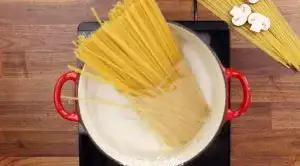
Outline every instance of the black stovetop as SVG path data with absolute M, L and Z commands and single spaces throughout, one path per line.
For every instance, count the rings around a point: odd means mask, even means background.
M 225 67 L 230 67 L 230 36 L 227 24 L 223 22 L 219 21 L 176 21 L 179 23 L 195 32 L 200 36 L 205 35 L 209 37 L 202 40 L 208 40 L 207 42 L 214 51 L 219 58 L 222 63 Z M 230 166 L 230 122 L 226 122 L 215 139 L 205 151 L 201 153 L 201 155 L 188 163 L 184 166 Z M 121 165 L 112 160 L 100 151 L 85 132 L 84 133 L 81 127 L 79 134 L 79 152 L 80 166 L 119 166 Z M 98 23 L 86 22 L 80 24 L 78 30 L 79 34 L 88 35 L 99 27 Z

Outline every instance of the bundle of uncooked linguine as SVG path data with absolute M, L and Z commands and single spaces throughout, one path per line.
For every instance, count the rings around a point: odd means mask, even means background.
M 188 66 L 173 36 L 167 23 L 154 0 L 126 0 L 123 2 L 118 2 L 110 12 L 108 21 L 103 22 L 97 17 L 101 27 L 87 38 L 80 37 L 75 52 L 77 57 L 82 61 L 90 68 L 100 75 L 101 77 L 80 70 L 72 67 L 71 69 L 93 79 L 94 77 L 101 82 L 103 81 L 112 85 L 123 95 L 127 97 L 135 111 L 140 117 L 149 127 L 154 134 L 168 146 L 176 148 L 186 145 L 195 137 L 209 116 L 210 109 L 204 98 L 202 92 L 194 75 Z M 108 103 L 113 105 L 112 101 Z

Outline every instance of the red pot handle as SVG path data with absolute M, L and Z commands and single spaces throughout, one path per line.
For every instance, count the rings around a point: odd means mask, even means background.
M 77 108 L 75 105 L 75 109 L 73 112 L 69 112 L 65 111 L 65 110 L 61 101 L 61 94 L 62 88 L 67 81 L 73 81 L 75 84 L 76 86 L 76 83 L 79 78 L 79 74 L 78 74 L 74 72 L 68 72 L 64 74 L 58 79 L 58 80 L 55 86 L 54 93 L 54 104 L 57 111 L 64 119 L 72 121 L 79 122 L 79 118 Z
M 251 97 L 250 88 L 248 81 L 244 75 L 245 74 L 243 74 L 237 70 L 230 68 L 227 69 L 225 69 L 225 72 L 227 84 L 228 94 L 227 98 L 228 102 L 227 104 L 229 105 L 230 100 L 230 96 L 229 81 L 231 78 L 237 78 L 241 83 L 243 90 L 243 100 L 241 105 L 239 109 L 235 110 L 233 110 L 230 108 L 229 107 L 226 113 L 226 120 L 232 120 L 244 114 L 247 110 L 249 106 L 251 101 Z

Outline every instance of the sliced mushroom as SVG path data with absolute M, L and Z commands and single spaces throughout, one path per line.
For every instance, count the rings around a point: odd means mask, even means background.
M 256 32 L 260 32 L 262 30 L 266 31 L 270 29 L 271 25 L 271 23 L 270 19 L 263 15 L 259 13 L 253 13 L 249 15 L 248 19 L 248 23 L 252 25 L 251 26 L 250 30 Z
M 247 21 L 248 16 L 250 15 L 252 11 L 250 6 L 246 4 L 242 4 L 242 5 L 238 7 L 239 6 L 234 6 L 230 12 L 230 13 L 233 17 L 232 19 L 232 23 L 237 26 L 240 26 L 244 25 Z

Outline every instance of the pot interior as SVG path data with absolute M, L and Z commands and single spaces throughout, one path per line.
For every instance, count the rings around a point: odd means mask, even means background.
M 158 142 L 151 132 L 139 118 L 133 109 L 113 106 L 97 102 L 92 102 L 80 101 L 79 106 L 82 123 L 92 139 L 98 146 L 102 150 L 109 156 L 121 163 L 125 165 L 135 166 L 146 165 L 178 165 L 191 159 L 201 152 L 212 140 L 216 134 L 223 120 L 224 113 L 226 106 L 226 87 L 222 69 L 217 58 L 209 48 L 198 36 L 184 28 L 174 24 L 170 24 L 171 29 L 189 65 L 196 76 L 198 83 L 202 90 L 206 99 L 212 110 L 211 115 L 192 143 L 184 149 L 176 150 L 167 147 Z M 128 104 L 127 99 L 121 95 L 111 85 L 99 82 L 82 76 L 79 81 L 78 98 L 99 98 L 115 102 L 124 105 Z M 91 70 L 84 66 L 84 71 L 91 71 Z

